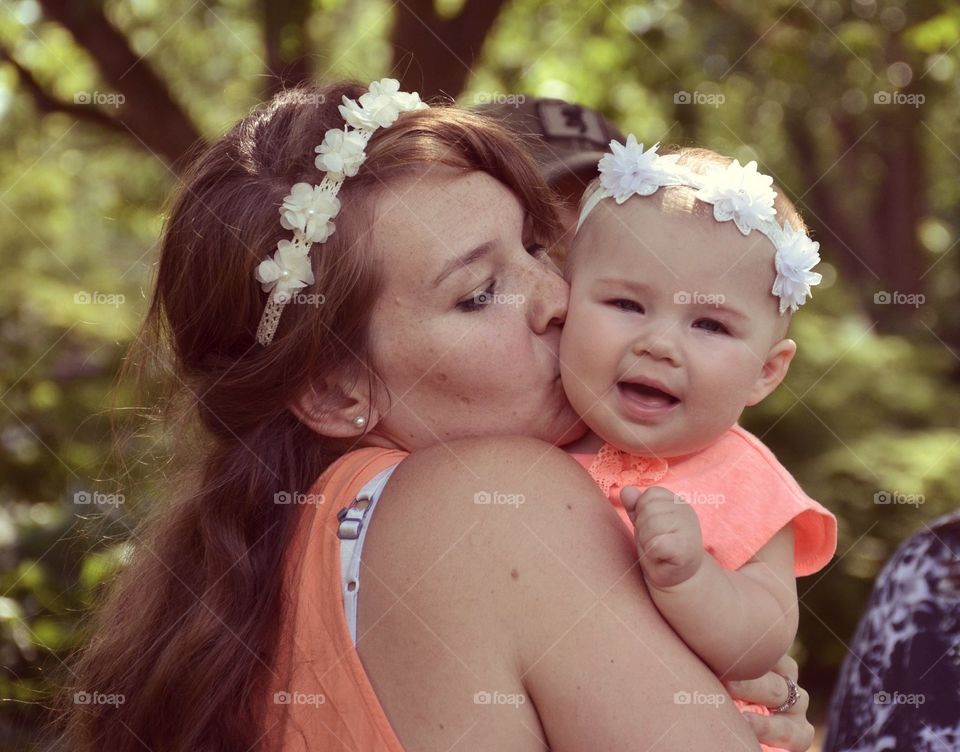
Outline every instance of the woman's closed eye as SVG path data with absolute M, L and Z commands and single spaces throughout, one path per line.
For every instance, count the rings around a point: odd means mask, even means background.
M 693 324 L 694 328 L 699 328 L 709 332 L 720 334 L 730 334 L 729 329 L 722 323 L 714 319 L 704 318 L 696 320 Z
M 467 312 L 475 312 L 480 310 L 490 304 L 493 300 L 496 290 L 496 280 L 494 280 L 484 290 L 473 293 L 470 297 L 457 303 L 456 309 Z
M 456 309 L 466 312 L 476 312 L 488 306 L 494 301 L 496 293 L 497 280 L 493 280 L 484 290 L 473 293 L 470 297 L 457 303 Z M 531 256 L 540 259 L 549 260 L 549 256 L 547 247 L 539 243 L 533 243 L 524 247 Z

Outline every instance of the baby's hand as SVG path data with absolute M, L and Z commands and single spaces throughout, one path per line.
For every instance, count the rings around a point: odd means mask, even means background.
M 659 588 L 668 588 L 686 581 L 698 571 L 704 559 L 702 536 L 698 518 L 693 508 L 681 498 L 665 488 L 653 486 L 641 494 L 636 487 L 628 486 L 621 490 L 621 501 L 634 523 L 636 539 L 641 567 L 647 581 Z

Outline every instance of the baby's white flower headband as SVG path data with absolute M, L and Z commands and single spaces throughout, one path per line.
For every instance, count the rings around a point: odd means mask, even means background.
M 331 129 L 326 132 L 323 143 L 315 147 L 315 166 L 326 173 L 318 186 L 303 182 L 294 184 L 280 207 L 280 224 L 285 229 L 293 231 L 293 239 L 283 239 L 278 242 L 276 252 L 258 265 L 254 276 L 264 291 L 270 293 L 259 323 L 256 336 L 259 343 L 265 346 L 271 342 L 276 331 L 283 308 L 291 299 L 293 292 L 315 282 L 309 255 L 312 243 L 325 243 L 336 229 L 333 220 L 341 210 L 337 195 L 345 178 L 355 176 L 366 158 L 365 147 L 375 131 L 393 125 L 400 113 L 429 108 L 416 93 L 399 92 L 399 82 L 392 78 L 370 83 L 368 90 L 356 101 L 345 96 L 338 109 L 346 122 L 343 129 Z
M 737 159 L 725 167 L 710 164 L 704 173 L 699 173 L 678 164 L 679 155 L 658 155 L 659 142 L 645 151 L 642 143 L 638 144 L 634 135 L 629 133 L 626 144 L 610 141 L 611 154 L 604 155 L 598 163 L 600 185 L 587 199 L 582 207 L 577 226 L 578 232 L 589 213 L 605 198 L 614 198 L 620 205 L 633 195 L 650 196 L 663 186 L 685 186 L 695 189 L 695 198 L 713 205 L 714 218 L 720 222 L 733 220 L 744 237 L 754 229 L 767 236 L 776 249 L 775 266 L 777 273 L 771 293 L 779 297 L 781 315 L 789 309 L 794 311 L 811 296 L 811 287 L 821 283 L 821 275 L 810 270 L 820 262 L 819 244 L 788 223 L 781 225 L 776 219 L 774 200 L 777 194 L 772 188 L 772 178 L 757 171 L 755 160 L 742 167 Z

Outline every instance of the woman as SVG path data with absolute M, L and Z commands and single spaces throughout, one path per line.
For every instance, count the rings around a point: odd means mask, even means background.
M 714 677 L 668 628 L 646 597 L 627 530 L 582 469 L 557 448 L 584 431 L 559 385 L 556 347 L 566 308 L 567 287 L 544 253 L 557 229 L 553 207 L 530 160 L 498 125 L 453 107 L 402 112 L 364 144 L 365 162 L 338 187 L 335 230 L 308 216 L 310 209 L 294 200 L 322 177 L 314 161 L 346 154 L 314 146 L 352 140 L 337 103 L 364 95 L 364 88 L 345 83 L 319 91 L 289 91 L 243 120 L 195 163 L 169 216 L 148 328 L 170 344 L 179 381 L 199 419 L 205 444 L 183 443 L 201 463 L 191 491 L 147 524 L 139 547 L 94 623 L 92 644 L 73 668 L 72 692 L 112 693 L 123 702 L 68 709 L 66 742 L 72 750 L 419 749 L 661 748 L 740 749 L 757 741 Z M 334 553 L 326 524 L 376 469 L 399 463 L 384 491 L 363 550 L 364 584 L 356 623 L 358 657 L 349 642 L 336 569 L 309 566 Z M 765 742 L 805 750 L 811 737 L 803 692 L 792 713 L 751 720 Z M 290 729 L 278 709 L 277 690 L 305 692 L 302 676 L 321 688 Z M 742 698 L 777 706 L 787 693 L 781 676 L 733 687 Z M 312 236 L 307 270 L 287 241 Z M 507 507 L 475 503 L 480 493 L 504 494 L 518 502 Z M 332 483 L 359 455 L 364 469 L 335 487 Z M 283 301 L 276 297 L 281 279 L 295 287 Z M 362 726 L 352 743 L 350 717 Z

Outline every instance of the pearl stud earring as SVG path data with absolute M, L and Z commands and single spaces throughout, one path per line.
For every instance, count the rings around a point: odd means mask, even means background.
M 355 427 L 360 428 L 364 428 L 368 420 L 362 415 L 358 415 L 353 419 L 353 423 Z

